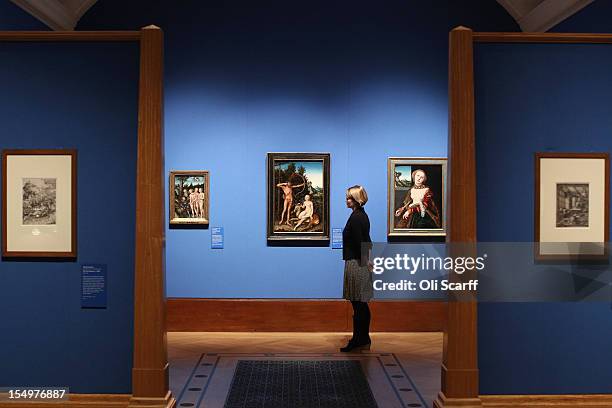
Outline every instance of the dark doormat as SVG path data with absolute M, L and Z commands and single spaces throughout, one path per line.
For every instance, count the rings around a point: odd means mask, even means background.
M 237 365 L 228 395 L 224 407 L 229 408 L 282 408 L 286 407 L 297 408 L 378 408 L 359 361 L 349 360 L 299 361 L 240 360 Z

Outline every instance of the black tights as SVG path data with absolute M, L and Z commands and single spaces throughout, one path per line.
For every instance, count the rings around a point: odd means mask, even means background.
M 355 341 L 360 342 L 370 342 L 369 334 L 369 330 L 371 315 L 369 307 L 367 302 L 351 301 L 353 309 L 353 337 Z

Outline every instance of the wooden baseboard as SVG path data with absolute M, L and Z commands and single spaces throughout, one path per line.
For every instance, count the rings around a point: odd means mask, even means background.
M 479 399 L 483 408 L 542 408 L 546 407 L 557 408 L 593 407 L 600 408 L 612 408 L 612 394 L 594 394 L 592 395 L 482 395 L 475 399 L 456 399 L 448 398 L 438 399 L 435 404 L 436 408 L 451 407 L 469 407 L 480 406 Z M 131 395 L 125 394 L 70 394 L 67 400 L 55 402 L 25 401 L 6 401 L 6 393 L 0 394 L 3 400 L 0 404 L 0 408 L 50 408 L 59 407 L 82 408 L 127 408 L 130 403 Z M 173 398 L 166 399 L 168 408 L 173 407 L 175 402 Z M 147 400 L 139 403 L 147 407 L 151 406 Z
M 293 332 L 332 332 L 352 330 L 352 309 L 350 303 L 344 300 L 237 299 L 170 298 L 167 302 L 167 330 L 192 332 L 203 331 L 217 331 L 226 332 L 230 331 Z M 429 301 L 381 301 L 370 301 L 372 316 L 371 332 L 429 332 L 442 331 L 446 320 L 447 303 L 443 302 Z
M 433 402 L 433 407 L 436 408 L 482 408 L 483 404 L 480 398 L 451 398 L 447 397 L 443 392 L 439 392 L 438 396 Z
M 68 400 L 50 401 L 18 401 L 20 400 L 7 401 L 8 396 L 5 392 L 1 394 L 0 408 L 12 408 L 16 407 L 23 408 L 50 408 L 59 407 L 82 408 L 127 408 L 131 398 L 130 394 L 68 394 Z
M 7 401 L 8 394 L 4 393 L 0 393 L 0 408 L 52 408 L 59 407 L 82 408 L 126 408 L 131 407 L 154 408 L 174 408 L 176 405 L 176 400 L 169 391 L 166 396 L 162 398 L 136 398 L 128 394 L 69 394 L 67 400 L 51 401 L 29 401 L 19 400 Z
M 608 408 L 612 407 L 612 394 L 594 394 L 590 395 L 481 395 L 482 406 L 486 408 L 512 408 L 516 407 L 529 408 L 540 408 L 547 407 L 562 408 L 589 407 Z
M 165 396 L 165 397 L 156 398 L 154 397 L 136 397 L 132 396 L 127 407 L 130 408 L 175 408 L 177 401 L 169 390 Z

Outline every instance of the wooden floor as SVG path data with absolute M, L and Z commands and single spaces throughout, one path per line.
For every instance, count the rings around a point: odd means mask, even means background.
M 194 374 L 199 366 L 207 366 L 200 370 L 210 370 L 210 377 L 214 377 L 215 381 L 206 382 L 204 389 L 210 399 L 216 395 L 215 401 L 200 406 L 223 406 L 224 395 L 233 374 L 231 361 L 236 360 L 236 353 L 253 359 L 262 354 L 268 358 L 294 357 L 309 358 L 304 355 L 312 353 L 330 358 L 340 358 L 336 351 L 348 340 L 348 333 L 204 333 L 168 332 L 168 350 L 170 365 L 170 387 L 175 397 L 179 397 L 187 389 L 193 388 Z M 364 356 L 354 356 L 353 358 L 375 357 L 384 359 L 385 353 L 392 353 L 419 393 L 430 407 L 440 388 L 440 368 L 442 353 L 442 333 L 373 333 L 372 338 L 372 349 Z M 391 377 L 379 368 L 367 368 L 379 366 L 372 364 L 363 364 L 367 376 L 380 408 L 387 406 L 411 406 L 403 402 L 392 403 L 379 399 L 378 395 L 383 395 L 376 389 Z M 223 364 L 219 364 L 220 369 L 215 371 L 213 364 L 202 364 L 202 361 L 217 360 L 223 355 L 226 369 L 222 370 Z M 204 374 L 197 377 L 209 377 Z

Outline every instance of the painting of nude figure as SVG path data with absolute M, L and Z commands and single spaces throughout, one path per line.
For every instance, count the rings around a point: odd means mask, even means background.
M 209 171 L 170 171 L 169 196 L 170 217 L 169 221 L 170 225 L 209 225 Z
M 329 239 L 329 154 L 313 153 L 268 153 L 268 240 L 321 240 Z

